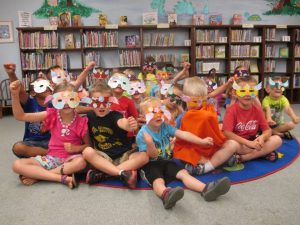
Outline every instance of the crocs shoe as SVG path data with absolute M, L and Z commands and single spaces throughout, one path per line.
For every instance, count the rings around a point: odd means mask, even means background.
M 231 185 L 230 181 L 228 177 L 224 177 L 216 181 L 208 183 L 205 187 L 202 193 L 201 194 L 205 201 L 214 201 L 221 195 L 222 195 L 226 194 L 229 190 Z
M 162 198 L 163 204 L 165 209 L 169 209 L 175 206 L 176 202 L 183 198 L 184 194 L 184 189 L 180 187 L 175 187 L 177 188 L 167 188 L 164 192 L 162 196 Z

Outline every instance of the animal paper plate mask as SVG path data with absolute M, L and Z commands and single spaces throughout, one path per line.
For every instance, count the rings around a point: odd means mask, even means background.
M 120 85 L 123 90 L 129 92 L 130 88 L 130 82 L 128 78 L 124 76 L 115 74 L 116 75 L 114 75 L 109 79 L 108 84 L 111 88 L 115 88 L 119 86 Z
M 94 68 L 92 72 L 95 78 L 98 79 L 105 79 L 107 78 L 109 74 L 109 70 L 104 71 L 103 69 L 99 69 L 97 70 Z
M 107 97 L 99 96 L 101 97 L 95 98 L 86 97 L 80 100 L 81 103 L 85 103 L 94 108 L 98 108 L 102 106 L 101 105 L 105 108 L 109 108 L 110 107 L 112 103 L 118 104 L 118 102 L 117 98 L 111 96 Z
M 161 94 L 166 96 L 168 94 L 166 93 L 171 93 L 173 92 L 172 85 L 173 84 L 166 83 L 163 81 L 161 81 L 161 85 L 160 92 Z
M 182 95 L 181 99 L 185 102 L 186 102 L 188 108 L 191 107 L 200 107 L 204 105 L 206 105 L 207 101 L 207 98 L 206 97 L 202 98 L 204 97 L 193 96 L 189 97 L 191 96 Z
M 152 67 L 153 69 L 157 69 L 157 66 L 155 62 L 145 62 L 143 66 L 143 70 L 145 70 L 149 67 Z
M 141 81 L 131 81 L 130 84 L 130 90 L 128 92 L 129 95 L 134 95 L 135 93 L 139 93 L 141 94 L 145 92 L 146 91 L 146 87 L 143 81 L 143 80 Z
M 280 81 L 273 81 L 271 77 L 270 76 L 268 81 L 271 88 L 274 88 L 281 89 L 281 91 L 284 91 L 286 87 L 287 88 L 289 86 L 289 82 L 288 80 L 283 83 Z
M 59 84 L 66 80 L 68 82 L 70 82 L 70 78 L 69 74 L 65 71 L 63 70 L 59 70 L 57 71 L 51 70 L 51 76 L 52 80 L 55 84 Z
M 168 121 L 171 120 L 171 113 L 167 110 L 165 106 L 160 106 L 162 107 L 154 107 L 156 108 L 151 107 L 147 108 L 147 112 L 145 116 L 146 117 L 146 121 L 147 125 L 152 119 L 161 118 L 164 122 L 166 118 Z
M 250 96 L 253 98 L 255 98 L 258 94 L 258 89 L 259 91 L 262 87 L 262 83 L 261 82 L 255 86 L 250 86 L 247 84 L 244 86 L 240 86 L 234 81 L 233 85 L 233 89 L 237 90 L 236 91 L 237 96 L 241 97 Z
M 238 69 L 234 71 L 234 74 L 238 77 L 240 77 L 249 76 L 249 72 L 246 70 L 240 70 Z
M 48 80 L 44 80 L 44 79 L 42 80 L 38 80 L 31 83 L 31 85 L 32 85 L 35 92 L 38 93 L 42 93 L 46 91 L 48 87 L 52 92 L 53 90 L 53 88 L 51 86 L 49 81 Z
M 214 82 L 210 80 L 207 80 L 206 83 L 207 87 L 209 92 L 213 92 L 212 91 L 217 89 L 218 86 L 217 83 Z
M 71 108 L 75 108 L 79 105 L 80 99 L 77 92 L 62 91 L 49 96 L 46 98 L 45 102 L 49 102 L 51 99 L 53 107 L 60 110 L 61 109 L 63 109 L 65 104 L 69 104 L 67 105 Z

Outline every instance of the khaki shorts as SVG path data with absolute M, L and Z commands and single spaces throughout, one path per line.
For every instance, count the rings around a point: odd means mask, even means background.
M 137 150 L 136 149 L 132 149 L 124 153 L 123 154 L 122 156 L 118 158 L 113 160 L 113 159 L 108 156 L 105 152 L 101 151 L 97 151 L 98 154 L 112 163 L 116 166 L 117 166 L 122 163 L 128 160 L 130 155 L 133 153 L 137 152 Z

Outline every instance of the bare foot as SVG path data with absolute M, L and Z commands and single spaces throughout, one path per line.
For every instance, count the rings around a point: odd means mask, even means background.
M 37 180 L 23 176 L 24 175 L 19 175 L 20 182 L 24 185 L 28 186 L 32 185 L 37 182 L 39 181 Z

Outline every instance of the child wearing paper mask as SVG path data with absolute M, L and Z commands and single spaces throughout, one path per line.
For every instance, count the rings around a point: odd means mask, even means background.
M 25 122 L 25 129 L 24 133 L 23 140 L 15 143 L 12 148 L 13 153 L 18 157 L 22 158 L 33 157 L 37 155 L 45 155 L 47 152 L 48 144 L 50 137 L 50 133 L 43 130 L 42 127 L 43 127 L 41 122 Z M 53 89 L 50 85 L 49 81 L 41 77 L 32 82 L 29 87 L 30 93 L 28 94 L 21 83 L 19 95 L 19 99 L 25 113 L 29 113 L 45 111 L 48 105 L 45 101 L 46 97 L 51 94 Z M 15 73 L 16 65 L 12 63 L 3 64 L 11 83 L 18 80 L 18 79 Z
M 300 117 L 297 116 L 289 103 L 288 99 L 283 95 L 284 90 L 289 86 L 288 80 L 282 83 L 282 78 L 278 76 L 271 78 L 270 76 L 267 84 L 266 91 L 269 95 L 264 98 L 262 102 L 263 110 L 264 108 L 265 115 L 269 124 L 272 129 L 273 134 L 276 134 L 282 137 L 289 139 L 293 139 L 293 138 L 289 131 L 291 131 L 300 121 Z M 286 112 L 288 116 L 293 120 L 285 123 L 283 113 Z
M 245 77 L 241 77 L 234 82 L 233 87 L 236 93 L 237 98 L 237 102 L 228 108 L 225 113 L 223 127 L 224 133 L 229 139 L 234 140 L 240 144 L 237 153 L 238 153 L 240 162 L 246 161 L 261 157 L 272 162 L 276 161 L 278 157 L 276 150 L 282 143 L 282 141 L 280 137 L 276 135 L 272 136 L 272 132 L 261 108 L 254 103 L 255 100 L 261 87 L 261 82 L 257 86 L 257 81 L 252 76 L 247 76 Z
M 82 100 L 84 101 L 93 107 L 93 111 L 87 114 L 89 121 L 88 123 L 90 136 L 92 141 L 91 147 L 84 149 L 83 154 L 84 158 L 90 163 L 93 169 L 89 170 L 86 177 L 86 183 L 93 184 L 102 181 L 108 176 L 119 176 L 131 188 L 135 188 L 136 184 L 137 174 L 136 170 L 149 161 L 146 154 L 138 153 L 131 147 L 131 143 L 127 136 L 127 132 L 133 131 L 137 129 L 137 121 L 132 117 L 124 118 L 120 112 L 115 111 L 111 111 L 112 104 L 117 104 L 117 98 L 112 96 L 112 90 L 106 83 L 100 83 L 95 85 L 90 91 L 90 97 Z
M 227 140 L 219 128 L 217 116 L 214 105 L 209 102 L 210 95 L 207 92 L 207 87 L 205 81 L 198 77 L 190 77 L 185 80 L 183 89 L 182 100 L 186 102 L 187 107 L 187 111 L 183 114 L 180 125 L 180 129 L 190 132 L 202 138 L 209 137 L 213 138 L 213 144 L 210 146 L 200 146 L 186 142 L 186 140 L 176 139 L 174 149 L 174 158 L 181 160 L 185 164 L 185 168 L 193 175 L 199 175 L 207 173 L 224 164 L 231 166 L 235 165 L 237 162 L 234 154 L 237 152 L 239 146 L 237 142 L 231 140 Z
M 81 171 L 86 167 L 86 163 L 81 154 L 82 150 L 89 145 L 89 137 L 87 131 L 88 130 L 86 117 L 81 117 L 75 112 L 75 108 L 79 103 L 79 98 L 73 85 L 64 82 L 56 86 L 52 95 L 47 97 L 46 101 L 51 100 L 54 108 L 47 108 L 46 111 L 34 113 L 24 113 L 24 112 L 19 102 L 19 93 L 21 85 L 19 81 L 11 83 L 10 88 L 12 95 L 12 104 L 14 116 L 17 120 L 35 122 L 44 121 L 45 127 L 50 130 L 51 134 L 47 155 L 43 156 L 38 156 L 27 159 L 21 159 L 14 161 L 12 168 L 15 173 L 20 174 L 20 180 L 25 185 L 29 185 L 39 180 L 43 180 L 56 182 L 60 182 L 72 189 L 77 186 L 77 184 L 74 173 Z
M 157 196 L 161 198 L 165 209 L 170 209 L 183 197 L 184 191 L 181 187 L 171 188 L 167 186 L 170 182 L 177 179 L 182 181 L 186 187 L 194 191 L 199 192 L 206 201 L 215 201 L 219 196 L 228 192 L 230 188 L 230 180 L 226 177 L 220 179 L 214 182 L 205 184 L 193 177 L 181 166 L 174 161 L 172 161 L 172 151 L 170 142 L 170 138 L 175 137 L 180 138 L 196 145 L 203 146 L 209 146 L 213 145 L 213 141 L 211 137 L 200 138 L 186 131 L 182 131 L 171 126 L 164 122 L 170 119 L 170 114 L 161 103 L 160 99 L 152 97 L 148 97 L 141 104 L 142 112 L 146 119 L 146 125 L 143 126 L 138 133 L 137 138 L 137 144 L 140 152 L 146 152 L 150 158 L 149 162 L 141 168 L 141 177 L 150 185 Z
M 156 75 L 157 66 L 154 58 L 150 56 L 148 56 L 145 60 L 143 67 L 143 69 L 141 73 L 139 73 L 137 78 L 145 83 L 146 89 L 146 96 L 149 96 L 152 87 L 157 84 Z

